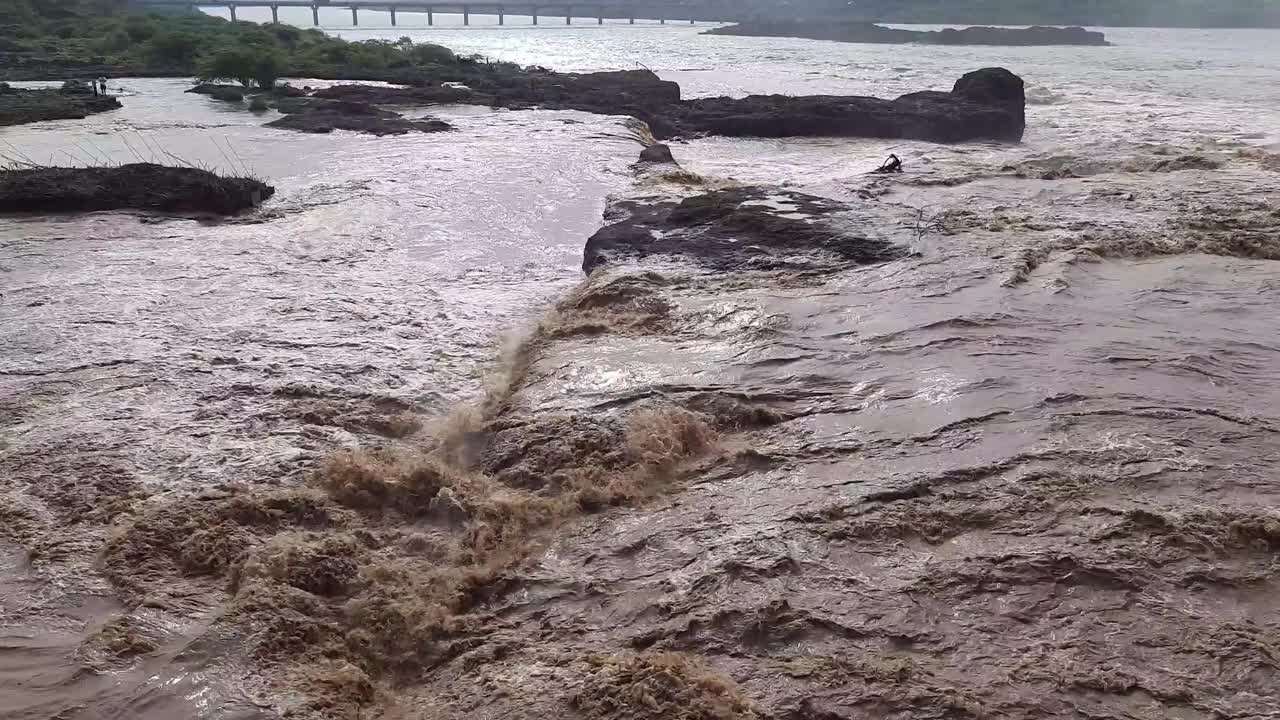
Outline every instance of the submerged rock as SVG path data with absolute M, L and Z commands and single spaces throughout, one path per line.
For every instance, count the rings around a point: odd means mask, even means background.
M 900 44 L 914 43 L 946 45 L 994 45 L 1017 46 L 1069 45 L 1102 46 L 1110 45 L 1104 34 L 1079 27 L 1057 27 L 1035 26 L 1026 28 L 970 27 L 961 29 L 949 28 L 937 31 L 925 31 L 896 29 L 865 22 L 829 22 L 774 20 L 760 20 L 711 29 L 702 34 L 766 37 L 792 37 L 857 43 Z
M 816 259 L 858 264 L 881 262 L 903 257 L 907 251 L 887 241 L 851 235 L 828 221 L 849 208 L 831 200 L 778 189 L 749 187 L 721 190 L 676 201 L 654 203 L 626 202 L 615 205 L 613 214 L 623 218 L 597 231 L 588 241 L 584 253 L 584 272 L 620 260 L 660 256 L 683 257 L 718 270 L 763 269 L 806 266 Z
M 123 107 L 115 97 L 103 95 L 93 95 L 86 84 L 83 90 L 23 90 L 10 87 L 0 94 L 0 126 L 8 126 L 48 120 L 65 119 L 80 119 L 92 114 L 118 109 Z
M 171 167 L 148 163 L 138 163 L 112 167 L 74 168 L 47 167 L 0 171 L 0 212 L 47 212 L 131 209 L 182 212 L 232 214 L 254 207 L 274 194 L 274 188 L 257 179 L 225 177 L 191 167 Z

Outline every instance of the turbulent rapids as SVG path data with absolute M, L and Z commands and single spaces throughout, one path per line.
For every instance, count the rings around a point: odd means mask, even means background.
M 2 633 L 0 715 L 22 717 L 717 719 L 1265 717 L 1279 713 L 1280 629 L 1275 620 L 1279 431 L 1280 153 L 1254 126 L 1220 128 L 1240 97 L 1197 105 L 1134 138 L 1121 135 L 1134 122 L 1066 80 L 1053 56 L 1026 55 L 1028 91 L 1063 99 L 1028 109 L 1025 145 L 936 146 L 921 142 L 703 139 L 646 152 L 643 164 L 620 119 L 575 112 L 432 108 L 456 131 L 386 137 L 273 131 L 165 81 L 136 81 L 121 113 L 21 131 L 10 140 L 29 154 L 60 146 L 124 153 L 109 143 L 139 134 L 198 148 L 215 126 L 277 189 L 260 209 L 222 222 L 119 213 L 11 218 L 0 225 L 0 342 L 0 538 Z M 870 173 L 889 151 L 903 158 L 902 174 Z M 1091 81 L 1121 83 L 1131 70 L 1100 65 Z M 794 49 L 787 62 L 817 68 L 827 60 Z

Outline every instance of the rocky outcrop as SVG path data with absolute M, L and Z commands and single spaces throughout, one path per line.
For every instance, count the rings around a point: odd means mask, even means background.
M 871 23 L 814 22 L 810 21 L 763 20 L 710 29 L 703 34 L 766 37 L 791 37 L 856 43 L 899 44 L 912 43 L 946 45 L 1038 46 L 1057 45 L 1105 46 L 1110 44 L 1103 33 L 1086 30 L 1080 27 L 1055 27 L 1037 26 L 1025 28 L 971 27 L 960 29 L 949 28 L 937 31 L 921 31 L 889 28 Z
M 147 163 L 140 163 L 112 167 L 68 168 L 45 167 L 0 171 L 0 212 L 47 212 L 112 210 L 127 209 L 182 213 L 234 214 L 253 207 L 275 194 L 274 188 L 256 179 L 225 177 L 191 167 L 170 167 Z
M 717 191 L 674 201 L 653 202 L 629 201 L 615 204 L 609 213 L 615 221 L 596 232 L 588 241 L 584 253 L 583 270 L 589 273 L 600 266 L 655 256 L 673 256 L 688 259 L 719 271 L 750 269 L 802 269 L 825 264 L 866 264 L 896 259 L 907 254 L 902 248 L 880 239 L 853 236 L 828 222 L 849 208 L 837 202 L 786 190 L 755 187 L 745 187 Z
M 469 103 L 473 100 L 473 92 L 467 89 L 440 86 L 403 88 L 366 85 L 337 85 L 312 92 L 312 97 L 316 98 L 361 103 L 372 105 L 430 105 L 434 104 Z
M 589 73 L 558 73 L 539 68 L 522 69 L 514 66 L 496 65 L 487 71 L 464 71 L 457 69 L 433 75 L 429 84 L 406 87 L 390 87 L 362 85 L 340 85 L 316 91 L 313 96 L 320 98 L 346 100 L 378 105 L 423 105 L 461 103 L 513 108 L 541 107 L 557 109 L 571 109 L 604 114 L 630 115 L 651 113 L 680 103 L 680 88 L 677 83 L 663 80 L 648 70 L 638 70 Z
M 780 95 L 682 100 L 678 84 L 662 80 L 648 70 L 564 75 L 538 70 L 496 72 L 462 88 L 441 86 L 400 88 L 357 85 L 338 86 L 315 92 L 314 98 L 378 105 L 423 105 L 461 103 L 517 108 L 537 106 L 634 117 L 647 123 L 656 138 L 708 135 L 779 137 L 802 136 L 841 136 L 916 139 L 939 142 L 983 140 L 1020 141 L 1025 127 L 1023 80 L 1003 68 L 988 68 L 966 74 L 950 92 L 919 92 L 891 100 L 851 96 L 788 96 Z
M 76 90 L 24 90 L 12 88 L 6 84 L 0 84 L 0 126 L 9 126 L 48 120 L 67 119 L 80 119 L 92 114 L 118 109 L 123 107 L 115 97 L 91 94 L 86 84 L 84 92 Z
M 214 99 L 229 102 L 243 102 L 245 95 L 244 87 L 233 85 L 206 83 L 202 83 L 187 90 L 188 93 L 201 94 L 206 95 Z
M 1025 99 L 1022 79 L 1002 68 L 988 68 L 964 75 L 949 92 L 926 91 L 905 95 L 894 100 L 851 96 L 790 96 L 778 95 L 699 99 L 680 104 L 665 118 L 679 134 L 772 137 L 812 136 L 834 136 L 912 139 L 949 143 L 979 140 L 1020 141 L 1025 129 Z
M 668 145 L 661 143 L 654 143 L 643 148 L 639 156 L 639 163 L 662 164 L 676 164 L 671 149 Z
M 332 100 L 312 97 L 308 98 L 283 98 L 276 102 L 276 108 L 286 116 L 268 123 L 266 126 L 322 135 L 337 130 L 345 130 L 380 136 L 408 134 L 414 132 L 437 132 L 451 130 L 452 126 L 442 121 L 432 119 L 412 120 L 404 118 L 400 114 L 364 103 L 344 100 Z

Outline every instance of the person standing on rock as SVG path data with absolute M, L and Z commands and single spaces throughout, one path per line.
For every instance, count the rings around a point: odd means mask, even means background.
M 105 77 L 100 76 L 98 79 L 98 84 L 101 89 L 101 94 L 104 95 L 107 93 L 107 81 Z

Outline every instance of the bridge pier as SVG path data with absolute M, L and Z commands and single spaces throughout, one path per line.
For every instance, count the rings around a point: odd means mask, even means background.
M 566 9 L 565 25 L 571 25 L 572 21 L 572 7 Z
M 602 10 L 598 8 L 598 18 L 597 16 L 598 21 L 598 25 L 603 25 L 604 20 Z
M 272 17 L 272 24 L 279 24 L 278 15 L 279 6 L 271 5 Z
M 317 27 L 320 25 L 319 20 L 318 9 L 319 9 L 317 5 L 312 5 L 311 8 L 313 16 L 313 25 Z
M 470 26 L 470 6 L 463 6 L 463 10 L 464 26 Z
M 235 4 L 229 4 L 230 14 L 230 18 L 233 23 L 237 21 L 237 17 L 236 8 Z
M 353 26 L 358 26 L 358 10 L 355 6 L 351 7 L 352 21 Z
M 433 27 L 434 23 L 434 9 L 428 6 L 427 13 L 428 25 Z
M 394 28 L 397 24 L 397 19 L 396 10 L 394 7 L 390 7 L 389 9 L 390 19 L 390 23 Z
M 635 18 L 633 17 L 631 18 L 629 18 L 629 24 L 634 25 L 635 23 Z
M 498 24 L 501 26 L 505 24 L 505 12 L 503 6 L 498 6 Z

